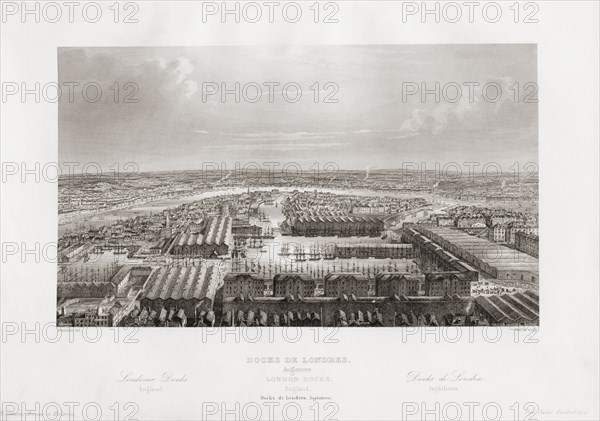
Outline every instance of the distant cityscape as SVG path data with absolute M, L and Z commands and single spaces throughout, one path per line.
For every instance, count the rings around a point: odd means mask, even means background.
M 537 179 L 520 180 L 455 177 L 448 181 L 400 170 L 338 171 L 333 175 L 256 173 L 246 179 L 231 173 L 191 171 L 134 174 L 128 177 L 66 177 L 59 182 L 59 245 L 57 323 L 62 326 L 144 326 L 167 327 L 245 326 L 446 326 L 539 325 L 539 299 Z

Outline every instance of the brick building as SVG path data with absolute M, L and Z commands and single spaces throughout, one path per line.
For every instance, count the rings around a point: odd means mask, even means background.
M 367 297 L 369 289 L 369 281 L 367 276 L 357 273 L 329 273 L 324 277 L 325 289 L 325 296 L 330 297 L 337 297 L 343 294 L 348 295 L 353 295 L 357 297 Z
M 395 272 L 382 272 L 377 275 L 375 279 L 376 281 L 376 296 L 380 297 L 403 296 L 418 296 L 420 288 L 420 279 L 407 273 Z
M 531 256 L 539 258 L 539 236 L 534 234 L 528 234 L 525 232 L 516 232 L 515 235 L 515 248 L 520 251 L 526 253 Z
M 261 297 L 264 295 L 265 285 L 264 279 L 256 273 L 250 272 L 246 272 L 242 273 L 230 273 L 225 276 L 223 287 L 223 298 L 234 297 Z
M 281 224 L 282 232 L 289 233 L 296 236 L 338 236 L 342 237 L 359 236 L 380 236 L 384 229 L 384 223 L 380 218 L 372 216 L 340 215 L 315 215 L 310 215 L 294 216 L 288 219 Z
M 59 281 L 57 284 L 57 296 L 59 299 L 80 298 L 103 298 L 107 296 L 116 295 L 117 291 L 114 285 L 110 282 L 94 282 L 90 281 L 84 282 L 73 282 Z
M 471 281 L 468 276 L 467 276 L 457 271 L 455 272 L 439 272 L 427 273 L 425 277 L 425 296 L 443 296 L 448 295 L 471 296 Z
M 246 237 L 256 237 L 262 235 L 262 227 L 255 225 L 247 223 L 237 223 L 232 225 L 232 234 L 237 236 Z
M 283 297 L 290 295 L 297 297 L 307 297 L 314 296 L 316 285 L 315 279 L 311 275 L 302 273 L 279 273 L 273 277 L 273 292 L 274 296 Z

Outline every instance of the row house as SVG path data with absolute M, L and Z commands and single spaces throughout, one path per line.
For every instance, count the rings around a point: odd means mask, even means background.
M 377 275 L 375 279 L 376 281 L 376 296 L 381 297 L 404 296 L 418 296 L 420 288 L 420 279 L 409 274 L 397 272 L 382 272 Z
M 426 274 L 425 279 L 425 296 L 451 296 L 455 295 L 462 296 L 471 296 L 471 280 L 465 275 L 458 272 L 435 272 Z
M 264 279 L 256 273 L 248 272 L 242 273 L 229 273 L 224 277 L 223 292 L 223 298 L 238 297 L 260 297 L 264 295 L 265 287 Z
M 342 294 L 348 295 L 353 295 L 357 297 L 367 297 L 369 289 L 369 281 L 367 276 L 359 273 L 330 273 L 325 276 L 324 282 L 325 284 L 325 297 L 336 297 Z
M 315 279 L 311 275 L 302 273 L 279 273 L 273 277 L 273 290 L 274 296 L 282 297 L 289 296 L 289 295 L 303 297 L 314 296 L 316 285 Z

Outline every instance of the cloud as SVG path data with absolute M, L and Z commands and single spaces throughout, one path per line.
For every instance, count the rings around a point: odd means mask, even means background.
M 489 80 L 475 89 L 473 97 L 469 97 L 468 89 L 464 87 L 461 99 L 454 104 L 443 100 L 430 109 L 417 108 L 412 111 L 410 118 L 404 120 L 400 128 L 401 135 L 398 137 L 411 137 L 423 134 L 439 135 L 451 131 L 490 131 L 498 128 L 515 127 L 530 127 L 535 118 L 536 104 L 523 103 L 522 98 L 515 98 L 515 81 L 508 77 Z M 487 95 L 483 94 L 483 86 L 488 86 Z
M 186 80 L 185 79 L 184 84 L 186 86 L 186 90 L 184 96 L 189 99 L 190 98 L 197 92 L 198 92 L 198 84 L 196 81 L 192 80 Z
M 58 55 L 59 81 L 98 82 L 106 93 L 98 103 L 85 103 L 78 94 L 75 102 L 61 101 L 59 105 L 59 158 L 65 161 L 99 161 L 112 163 L 127 158 L 145 166 L 174 164 L 192 167 L 201 159 L 275 159 L 296 154 L 298 158 L 334 159 L 352 167 L 364 169 L 366 165 L 393 166 L 400 155 L 407 160 L 447 159 L 451 156 L 496 157 L 537 156 L 537 104 L 522 104 L 525 82 L 537 80 L 535 46 L 504 45 L 462 46 L 442 45 L 438 46 L 335 46 L 194 47 L 60 48 Z M 495 80 L 503 87 L 503 99 L 498 103 L 487 103 L 478 92 L 473 103 L 466 98 L 455 104 L 421 103 L 417 95 L 411 97 L 412 104 L 403 103 L 398 80 L 433 81 L 460 80 Z M 202 101 L 202 81 L 228 82 L 279 81 L 274 104 L 264 98 L 257 103 L 222 101 L 219 94 Z M 336 81 L 344 95 L 339 104 L 314 103 L 309 87 L 316 82 Z M 122 88 L 128 81 L 137 83 L 136 104 L 116 103 L 109 88 L 117 81 Z M 282 85 L 296 80 L 306 92 L 298 103 L 288 103 L 281 98 Z M 510 85 L 520 81 L 521 103 L 515 105 Z M 132 92 L 128 89 L 120 98 Z
M 301 151 L 299 150 L 307 151 L 340 147 L 346 147 L 352 145 L 347 142 L 329 142 L 327 143 L 306 143 L 276 144 L 236 144 L 220 145 L 216 144 L 203 146 L 207 149 L 217 149 L 240 150 L 247 151 L 266 150 L 289 151 Z
M 188 58 L 182 56 L 173 61 L 169 62 L 162 57 L 156 60 L 153 60 L 158 66 L 160 70 L 168 75 L 166 82 L 174 85 L 183 87 L 183 97 L 189 99 L 196 93 L 198 92 L 198 82 L 187 77 L 194 72 L 194 67 Z
M 230 136 L 232 141 L 242 142 L 257 141 L 267 142 L 278 141 L 288 142 L 299 141 L 314 141 L 319 140 L 332 139 L 338 136 L 342 136 L 348 134 L 345 132 L 316 132 L 312 133 L 306 132 L 263 132 L 243 133 L 223 132 L 221 131 L 211 132 L 204 130 L 193 130 L 194 133 L 217 136 Z
M 420 136 L 419 135 L 419 133 L 415 132 L 410 132 L 408 133 L 400 134 L 393 136 L 388 136 L 384 139 L 388 140 L 405 139 L 416 137 Z
M 176 67 L 173 73 L 177 76 L 176 82 L 178 84 L 184 81 L 188 75 L 193 72 L 194 68 L 189 60 L 185 57 L 179 57 L 176 62 Z

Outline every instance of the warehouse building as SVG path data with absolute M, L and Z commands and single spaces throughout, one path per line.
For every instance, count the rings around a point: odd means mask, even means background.
M 342 237 L 359 236 L 369 236 L 373 237 L 380 236 L 384 229 L 384 223 L 380 218 L 372 216 L 340 215 L 324 215 L 312 214 L 310 215 L 294 216 L 288 219 L 281 224 L 282 233 L 290 234 L 296 236 L 338 236 Z
M 173 239 L 170 251 L 172 255 L 184 257 L 184 256 L 208 258 L 214 258 L 228 254 L 230 250 L 232 227 L 232 217 L 222 215 L 204 219 L 194 231 L 188 231 L 177 234 Z
M 229 273 L 224 277 L 223 292 L 223 298 L 236 297 L 260 297 L 264 295 L 265 283 L 263 277 L 256 273 L 252 272 L 245 272 L 241 273 Z
M 336 244 L 334 247 L 334 253 L 335 257 L 344 259 L 355 258 L 367 258 L 388 259 L 386 258 L 395 259 L 412 258 L 413 256 L 412 250 L 413 250 L 412 244 L 369 243 L 362 243 L 360 244 Z
M 273 292 L 275 296 L 282 297 L 293 295 L 293 296 L 306 297 L 314 296 L 316 285 L 315 279 L 310 274 L 300 273 L 277 273 L 273 279 Z
M 489 277 L 504 280 L 522 281 L 533 283 L 539 282 L 539 263 L 538 259 L 520 251 L 450 228 L 440 227 L 422 227 L 414 226 L 403 231 L 403 240 L 412 243 L 415 248 L 415 255 L 426 265 L 433 262 L 438 263 L 445 252 L 456 259 L 460 259 L 462 265 L 468 265 L 484 273 Z
M 499 325 L 539 325 L 539 294 L 529 290 L 521 293 L 486 296 L 479 296 L 475 298 L 473 313 L 473 319 L 478 321 L 482 324 Z
M 324 279 L 325 287 L 325 297 L 338 297 L 343 294 L 350 296 L 353 295 L 357 297 L 367 297 L 369 289 L 369 280 L 367 276 L 359 273 L 347 273 L 340 272 L 336 273 L 330 273 L 326 275 Z
M 537 258 L 539 258 L 539 236 L 534 234 L 528 234 L 525 232 L 517 232 L 515 235 L 515 248 L 518 250 Z
M 152 273 L 146 282 L 140 297 L 140 305 L 142 309 L 147 309 L 151 314 L 153 310 L 159 314 L 164 310 L 168 312 L 172 310 L 178 313 L 181 308 L 188 319 L 196 318 L 198 311 L 206 311 L 212 309 L 219 280 L 219 269 L 214 265 L 184 267 L 164 266 Z
M 471 295 L 471 281 L 469 277 L 459 272 L 435 272 L 431 273 L 427 273 L 425 277 L 425 296 L 433 296 L 458 295 L 463 297 Z
M 377 275 L 375 279 L 376 281 L 376 296 L 380 297 L 405 296 L 418 296 L 420 288 L 420 279 L 407 273 L 397 272 L 382 272 Z

